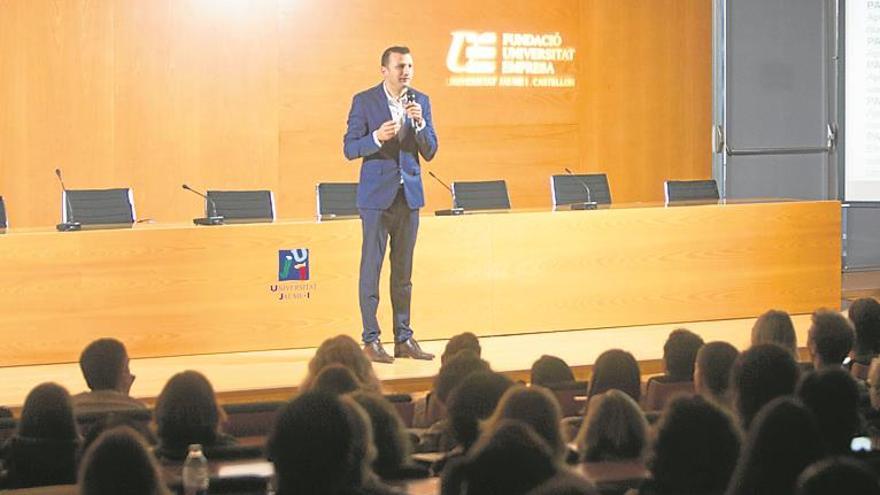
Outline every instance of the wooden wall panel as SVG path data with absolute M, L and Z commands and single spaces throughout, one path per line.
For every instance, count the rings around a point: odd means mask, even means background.
M 549 206 L 548 176 L 564 167 L 610 173 L 615 201 L 659 200 L 663 178 L 694 178 L 710 176 L 709 127 L 711 119 L 711 2 L 707 0 L 628 0 L 468 1 L 430 2 L 388 10 L 376 1 L 314 0 L 3 0 L 0 7 L 0 193 L 6 197 L 13 226 L 50 225 L 57 222 L 60 196 L 51 171 L 61 165 L 70 187 L 134 186 L 139 216 L 176 222 L 198 215 L 202 203 L 178 189 L 181 182 L 204 188 L 270 188 L 275 190 L 281 218 L 313 216 L 315 182 L 357 180 L 357 164 L 344 161 L 340 146 L 352 94 L 380 82 L 378 58 L 383 48 L 397 42 L 413 48 L 416 64 L 415 86 L 431 94 L 441 150 L 429 168 L 448 180 L 506 178 L 515 207 Z M 445 61 L 452 31 L 461 29 L 503 32 L 561 32 L 566 45 L 576 46 L 577 87 L 564 89 L 448 88 Z M 429 210 L 449 206 L 448 193 L 435 183 L 426 184 Z

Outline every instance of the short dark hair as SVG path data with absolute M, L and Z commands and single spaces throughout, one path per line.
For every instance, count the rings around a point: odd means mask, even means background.
M 774 343 L 788 349 L 796 355 L 797 351 L 797 338 L 793 323 L 790 316 L 786 311 L 771 309 L 760 315 L 753 325 L 751 336 L 751 344 L 754 345 L 768 343 Z
M 452 437 L 467 451 L 478 439 L 480 432 L 480 422 L 490 417 L 506 390 L 514 385 L 513 381 L 501 374 L 489 371 L 481 371 L 469 375 L 450 394 L 447 408 Z
M 479 357 L 481 354 L 481 347 L 477 336 L 470 332 L 465 332 L 454 336 L 448 341 L 441 357 L 441 364 L 445 362 L 454 356 L 459 352 L 463 350 L 471 350 Z
M 830 454 L 844 455 L 849 453 L 851 439 L 858 432 L 861 422 L 859 411 L 859 391 L 855 379 L 846 371 L 841 368 L 826 368 L 809 373 L 803 377 L 797 388 L 797 394 L 805 405 L 814 413 L 823 439 Z
M 411 53 L 409 48 L 405 46 L 392 46 L 384 49 L 381 59 L 381 64 L 383 67 L 387 67 L 390 57 L 390 53 L 397 53 L 402 55 Z
M 600 394 L 612 389 L 621 390 L 637 402 L 640 400 L 641 388 L 641 378 L 638 363 L 632 354 L 620 349 L 612 349 L 604 352 L 598 357 L 594 363 L 589 385 L 588 397 Z
M 812 314 L 812 325 L 809 331 L 809 336 L 815 347 L 815 351 L 825 365 L 833 364 L 840 365 L 847 356 L 852 348 L 854 339 L 854 331 L 849 321 L 838 312 L 825 309 L 819 309 Z
M 312 390 L 318 390 L 336 395 L 342 395 L 359 390 L 361 385 L 350 369 L 341 364 L 330 364 L 322 369 L 317 375 L 313 383 Z
M 539 359 L 534 362 L 531 368 L 530 381 L 531 385 L 538 385 L 545 386 L 562 383 L 571 382 L 575 380 L 574 374 L 569 366 L 565 361 L 558 357 L 549 355 L 542 355 Z
M 101 338 L 90 343 L 82 352 L 80 356 L 79 364 L 87 384 L 91 390 L 108 390 L 117 388 L 119 378 L 124 368 L 127 357 L 127 352 L 122 342 L 111 338 Z
M 855 331 L 855 349 L 858 354 L 868 355 L 880 353 L 880 302 L 873 298 L 868 297 L 858 299 L 852 303 L 848 311 L 848 316 L 854 327 Z
M 116 493 L 155 495 L 170 493 L 166 491 L 160 470 L 146 443 L 137 432 L 127 427 L 117 427 L 101 434 L 95 442 L 86 452 L 81 465 L 79 481 L 82 489 L 81 493 L 89 495 L 98 495 Z
M 797 383 L 799 372 L 796 362 L 789 351 L 775 344 L 759 344 L 741 353 L 735 361 L 731 373 L 731 385 L 734 395 L 734 400 L 736 409 L 744 426 L 748 428 L 755 416 L 762 407 L 776 397 L 788 395 L 794 392 Z
M 700 348 L 697 354 L 697 361 L 700 372 L 701 382 L 710 390 L 712 394 L 721 395 L 728 391 L 730 380 L 730 372 L 737 357 L 740 353 L 734 346 L 729 343 L 721 341 L 715 341 L 706 344 Z
M 218 438 L 220 422 L 220 412 L 212 385 L 205 376 L 196 371 L 190 370 L 174 374 L 165 385 L 156 401 L 155 414 L 158 436 L 165 451 L 185 451 L 188 445 L 197 443 L 206 446 L 214 444 Z
M 688 381 L 692 380 L 694 368 L 697 352 L 704 343 L 702 338 L 698 335 L 684 328 L 673 330 L 664 345 L 664 352 L 663 357 L 666 368 L 667 375 L 679 381 Z

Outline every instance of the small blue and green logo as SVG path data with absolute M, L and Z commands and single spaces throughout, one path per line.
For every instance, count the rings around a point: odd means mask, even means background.
M 279 250 L 279 258 L 278 281 L 300 281 L 309 280 L 310 271 L 309 268 L 309 251 L 306 247 L 301 249 Z

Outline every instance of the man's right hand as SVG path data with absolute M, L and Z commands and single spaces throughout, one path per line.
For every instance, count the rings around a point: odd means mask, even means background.
M 397 135 L 400 130 L 400 124 L 394 120 L 390 120 L 383 123 L 380 128 L 375 131 L 377 133 L 375 135 L 378 140 L 383 143 L 393 138 Z

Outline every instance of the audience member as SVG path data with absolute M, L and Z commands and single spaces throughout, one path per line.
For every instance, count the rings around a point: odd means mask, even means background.
M 317 375 L 312 386 L 312 390 L 325 392 L 335 395 L 342 395 L 359 390 L 361 386 L 354 374 L 346 367 L 340 364 L 330 364 L 322 369 Z
M 76 483 L 77 454 L 80 444 L 80 440 L 74 415 L 71 397 L 65 388 L 53 383 L 43 383 L 34 388 L 26 397 L 16 431 L 4 448 L 4 464 L 6 471 L 6 478 L 0 484 L 0 488 L 22 488 Z
M 848 311 L 848 316 L 854 328 L 855 336 L 855 341 L 853 349 L 853 362 L 865 365 L 869 365 L 872 359 L 880 353 L 880 302 L 873 298 L 860 298 L 853 302 Z
M 836 495 L 841 494 L 880 495 L 880 484 L 877 476 L 869 467 L 854 459 L 845 457 L 832 457 L 813 463 L 804 470 L 798 478 L 796 486 L 796 495 Z
M 824 369 L 812 372 L 803 377 L 797 388 L 797 394 L 803 403 L 815 415 L 822 438 L 825 442 L 825 450 L 832 455 L 842 455 L 850 452 L 850 441 L 859 430 L 861 423 L 858 409 L 859 403 L 859 392 L 855 379 L 844 369 Z
M 694 382 L 695 392 L 724 406 L 730 408 L 732 403 L 729 391 L 731 371 L 739 352 L 734 346 L 726 342 L 717 341 L 708 343 L 701 347 L 697 355 L 694 371 Z
M 126 427 L 118 427 L 103 432 L 93 444 L 86 450 L 80 470 L 79 481 L 79 494 L 84 495 L 170 495 L 164 484 L 158 464 L 144 441 L 136 431 Z
M 172 459 L 185 459 L 190 444 L 202 444 L 205 453 L 209 458 L 211 450 L 235 444 L 235 439 L 223 433 L 220 428 L 223 413 L 216 401 L 213 388 L 205 376 L 195 371 L 184 371 L 171 377 L 162 390 L 156 402 L 155 412 L 159 442 L 156 452 L 161 457 Z
M 494 412 L 486 422 L 484 429 L 484 434 L 489 434 L 504 420 L 518 420 L 530 426 L 534 432 L 540 436 L 551 450 L 555 460 L 562 461 L 566 460 L 567 448 L 561 430 L 561 414 L 559 405 L 555 396 L 546 389 L 539 386 L 528 387 L 521 385 L 517 385 L 508 389 L 501 398 Z
M 609 390 L 616 389 L 625 393 L 638 402 L 641 395 L 641 377 L 637 361 L 631 353 L 618 349 L 612 349 L 604 352 L 599 356 L 593 366 L 592 376 L 589 384 L 588 399 Z
M 652 458 L 649 463 L 652 479 L 640 488 L 640 495 L 706 495 L 723 493 L 735 468 L 740 450 L 741 434 L 730 414 L 716 404 L 700 396 L 679 396 L 668 403 L 658 423 Z
M 463 350 L 469 350 L 474 352 L 479 358 L 481 355 L 481 346 L 477 336 L 470 332 L 465 332 L 454 336 L 448 341 L 441 356 L 441 365 L 445 364 L 449 359 L 453 357 L 459 352 Z
M 824 450 L 819 429 L 814 416 L 806 407 L 797 400 L 787 397 L 779 397 L 766 405 L 754 419 L 754 424 L 748 433 L 742 454 L 728 488 L 726 495 L 753 495 L 760 494 L 793 495 L 795 482 L 799 474 L 809 465 L 824 456 Z
M 751 345 L 770 344 L 777 344 L 790 351 L 796 362 L 798 360 L 797 353 L 797 338 L 793 323 L 788 313 L 780 310 L 771 309 L 762 314 L 756 321 L 753 326 L 751 336 Z
M 300 385 L 300 391 L 310 391 L 317 376 L 326 366 L 333 364 L 341 364 L 352 372 L 364 390 L 381 393 L 381 385 L 375 373 L 371 362 L 361 349 L 360 345 L 352 338 L 346 335 L 340 335 L 327 339 L 322 343 L 309 363 L 307 376 Z
M 411 443 L 404 425 L 393 405 L 381 395 L 375 393 L 360 391 L 349 395 L 369 416 L 377 456 L 371 467 L 377 475 L 383 479 L 390 480 L 427 476 L 427 470 L 413 464 L 410 459 L 411 449 Z
M 691 382 L 693 379 L 695 363 L 698 351 L 703 346 L 704 342 L 700 336 L 684 328 L 680 328 L 671 332 L 664 345 L 663 352 L 663 362 L 666 374 L 650 379 L 663 382 Z
M 428 428 L 422 436 L 422 451 L 448 450 L 452 446 L 451 441 L 448 437 L 447 409 L 450 393 L 457 386 L 469 375 L 476 372 L 490 371 L 489 364 L 483 360 L 472 349 L 465 349 L 448 358 L 442 365 L 433 382 L 433 387 L 422 402 L 416 402 L 413 423 L 416 428 Z
M 530 381 L 532 385 L 546 386 L 558 384 L 574 382 L 575 378 L 571 369 L 565 361 L 558 357 L 549 355 L 542 355 L 539 359 L 534 362 L 531 368 Z
M 840 368 L 843 364 L 844 359 L 848 356 L 852 348 L 854 339 L 854 332 L 849 321 L 836 311 L 824 310 L 818 310 L 812 314 L 812 324 L 808 333 L 808 348 L 812 357 L 814 369 L 833 368 Z
M 585 420 L 577 436 L 576 444 L 584 462 L 640 461 L 645 450 L 648 426 L 644 413 L 630 396 L 618 390 L 610 390 L 602 394 L 595 396 L 590 402 Z
M 130 371 L 128 354 L 124 346 L 120 341 L 110 338 L 102 338 L 92 342 L 81 353 L 79 363 L 84 377 L 90 391 L 78 394 L 72 397 L 74 407 L 77 413 L 100 412 L 115 410 L 147 410 L 146 405 L 128 395 L 135 377 Z
M 743 426 L 748 429 L 754 417 L 762 407 L 776 397 L 793 394 L 797 383 L 799 370 L 790 352 L 775 344 L 758 344 L 740 354 L 734 363 L 731 373 L 731 388 L 733 395 L 735 409 L 739 416 Z

